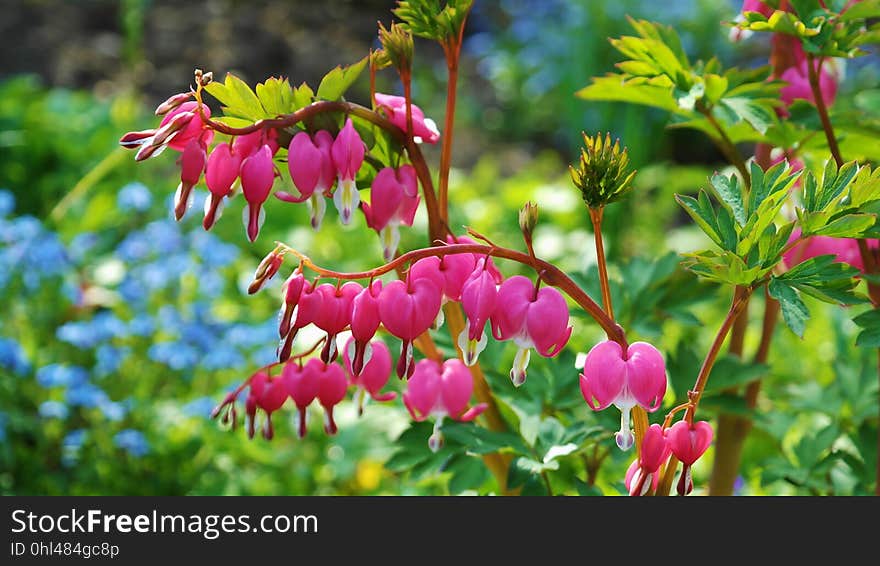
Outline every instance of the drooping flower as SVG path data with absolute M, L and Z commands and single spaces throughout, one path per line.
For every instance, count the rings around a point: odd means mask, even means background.
M 356 176 L 363 162 L 365 154 L 365 145 L 353 125 L 351 118 L 348 118 L 333 143 L 331 150 L 332 161 L 338 176 L 338 183 L 333 196 L 334 202 L 339 213 L 342 224 L 346 225 L 350 223 L 353 212 L 360 202 L 360 196 L 355 183 Z
M 181 173 L 180 177 L 181 181 L 176 190 L 174 202 L 174 213 L 177 220 L 182 219 L 190 204 L 192 188 L 199 182 L 202 174 L 205 170 L 207 157 L 205 144 L 201 138 L 193 138 L 188 142 L 183 151 L 180 159 Z
M 293 342 L 300 329 L 310 324 L 314 321 L 316 314 L 322 307 L 322 295 L 315 292 L 315 287 L 307 281 L 304 281 L 300 292 L 298 301 L 291 305 L 291 320 L 288 326 L 288 332 L 282 339 L 278 349 L 278 357 L 279 361 L 286 361 L 290 356 Z
M 536 349 L 543 357 L 552 357 L 558 354 L 568 341 L 572 331 L 569 321 L 569 311 L 566 303 L 559 291 L 551 287 L 536 288 L 534 283 L 526 277 L 517 275 L 509 278 L 502 283 L 499 289 L 497 301 L 504 308 L 498 308 L 491 319 L 493 335 L 497 340 L 513 340 L 518 349 L 510 374 L 513 384 L 518 387 L 525 382 L 531 348 Z
M 205 203 L 203 226 L 206 230 L 210 230 L 222 213 L 225 198 L 230 195 L 232 187 L 239 175 L 242 161 L 241 155 L 233 151 L 232 147 L 227 143 L 220 143 L 212 151 L 208 158 L 205 176 L 207 186 L 209 190 Z
M 380 393 L 381 389 L 387 384 L 391 374 L 392 360 L 390 352 L 386 345 L 380 340 L 370 341 L 369 346 L 371 354 L 365 361 L 360 371 L 356 374 L 353 368 L 353 359 L 352 355 L 355 345 L 354 336 L 348 340 L 343 352 L 343 357 L 350 384 L 357 388 L 354 398 L 358 408 L 358 413 L 362 414 L 366 395 L 379 402 L 394 400 L 398 395 L 394 392 Z
M 262 145 L 257 151 L 242 162 L 241 169 L 241 179 L 242 191 L 247 203 L 242 215 L 248 238 L 251 242 L 255 241 L 259 234 L 260 229 L 265 219 L 265 213 L 262 206 L 270 194 L 274 181 L 275 173 L 271 148 L 267 145 Z
M 580 389 L 587 403 L 593 410 L 601 410 L 613 404 L 621 411 L 621 427 L 614 437 L 618 446 L 622 451 L 631 448 L 634 440 L 630 425 L 630 410 L 637 405 L 652 413 L 660 407 L 667 385 L 663 355 L 653 346 L 644 342 L 631 343 L 625 353 L 618 342 L 607 340 L 595 345 L 586 356 L 583 372 L 580 376 Z
M 800 99 L 806 100 L 813 104 L 817 103 L 809 79 L 808 59 L 803 58 L 794 65 L 784 70 L 779 78 L 788 84 L 779 92 L 780 100 L 789 108 L 795 100 Z M 818 70 L 819 88 L 824 103 L 829 106 L 833 103 L 837 93 L 838 81 L 836 73 L 828 70 L 829 65 L 825 65 L 818 61 L 814 61 L 815 68 Z M 784 107 L 777 110 L 784 116 L 788 116 L 788 112 Z
M 297 268 L 288 278 L 282 286 L 282 306 L 279 315 L 279 335 L 282 339 L 286 337 L 291 330 L 292 320 L 304 288 L 307 284 L 301 269 Z
M 337 355 L 336 335 L 341 332 L 352 322 L 352 301 L 363 289 L 361 285 L 354 281 L 348 281 L 340 287 L 327 283 L 319 285 L 315 290 L 315 294 L 320 302 L 320 308 L 314 310 L 312 321 L 315 325 L 327 333 L 327 337 L 321 353 L 322 360 L 329 363 L 335 360 Z
M 362 205 L 368 225 L 378 233 L 383 247 L 383 255 L 386 261 L 391 261 L 396 253 L 400 238 L 399 228 L 401 224 L 411 226 L 420 201 L 417 190 L 417 180 L 415 170 L 411 165 L 404 165 L 397 169 L 389 167 L 384 168 L 377 173 L 370 192 L 371 203 Z
M 630 467 L 627 472 L 625 482 L 630 495 L 637 496 L 644 495 L 652 489 L 656 490 L 659 480 L 658 470 L 669 457 L 671 450 L 663 429 L 659 424 L 652 424 L 645 433 L 638 458 Z
M 155 111 L 155 116 L 162 116 L 173 110 L 185 102 L 186 102 L 193 96 L 193 92 L 183 92 L 171 96 L 159 105 L 157 107 Z
M 335 171 L 331 151 L 334 141 L 331 134 L 325 130 L 319 130 L 313 137 L 304 131 L 293 136 L 288 148 L 288 166 L 292 181 L 300 193 L 299 197 L 286 192 L 280 191 L 274 195 L 281 200 L 296 203 L 306 201 L 309 207 L 312 227 L 317 230 L 320 226 L 326 209 L 326 203 L 324 197 L 328 195 L 335 181 Z
M 318 395 L 319 387 L 319 374 L 318 369 L 322 362 L 313 358 L 303 366 L 291 361 L 285 364 L 282 377 L 287 393 L 293 401 L 297 409 L 298 435 L 301 439 L 307 433 L 307 408 Z
M 415 370 L 407 383 L 407 388 L 403 395 L 403 401 L 413 419 L 420 422 L 432 416 L 436 418 L 434 430 L 429 440 L 429 447 L 436 452 L 442 444 L 443 439 L 440 430 L 443 419 L 447 417 L 460 421 L 471 421 L 486 409 L 486 405 L 481 403 L 469 408 L 468 404 L 473 392 L 473 378 L 468 367 L 456 358 L 441 362 L 424 358 L 416 364 Z
M 406 102 L 405 97 L 376 93 L 375 97 L 378 110 L 384 111 L 389 121 L 403 131 L 407 132 Z M 411 103 L 411 112 L 414 141 L 418 143 L 425 142 L 431 144 L 436 144 L 440 137 L 440 133 L 434 121 L 425 117 L 424 112 L 417 106 Z
M 327 434 L 336 434 L 337 428 L 333 414 L 333 408 L 346 397 L 348 382 L 342 368 L 337 364 L 333 363 L 325 364 L 319 361 L 320 365 L 316 365 L 318 378 L 318 392 L 317 397 L 324 410 L 324 429 Z
M 351 371 L 354 376 L 360 375 L 361 371 L 372 355 L 372 339 L 375 335 L 381 322 L 379 310 L 379 300 L 383 286 L 381 280 L 375 280 L 361 291 L 352 301 L 351 322 L 352 339 L 346 347 L 345 355 Z
M 707 421 L 700 421 L 692 424 L 683 420 L 676 423 L 666 431 L 667 439 L 672 452 L 678 460 L 682 462 L 683 466 L 682 472 L 677 485 L 677 492 L 681 495 L 686 495 L 693 490 L 693 483 L 691 475 L 691 467 L 707 450 L 713 439 L 713 428 Z
M 485 324 L 495 312 L 498 292 L 494 279 L 491 273 L 484 268 L 485 260 L 481 258 L 476 264 L 475 269 L 462 288 L 461 295 L 462 308 L 466 316 L 466 322 L 465 327 L 458 337 L 457 342 L 462 353 L 466 365 L 470 366 L 476 363 L 479 355 L 486 346 L 488 339 L 484 331 Z
M 412 280 L 408 278 L 406 282 L 398 280 L 392 281 L 383 287 L 379 300 L 379 312 L 381 321 L 389 332 L 402 340 L 402 347 L 397 366 L 398 377 L 411 376 L 414 370 L 412 341 L 431 327 L 440 309 L 442 292 L 433 281 L 424 278 Z
M 253 438 L 255 431 L 255 424 L 257 409 L 261 409 L 267 414 L 262 431 L 263 437 L 267 439 L 272 439 L 274 431 L 271 419 L 272 413 L 281 408 L 289 395 L 283 378 L 272 378 L 264 371 L 260 371 L 252 376 L 249 383 L 249 393 L 245 402 L 247 418 L 247 429 L 249 438 Z

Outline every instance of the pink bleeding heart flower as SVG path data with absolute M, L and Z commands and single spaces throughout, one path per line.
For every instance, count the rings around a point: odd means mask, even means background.
M 407 132 L 406 98 L 399 96 L 377 93 L 375 97 L 378 110 L 384 111 L 389 121 L 403 131 Z M 431 144 L 436 144 L 440 137 L 440 133 L 434 121 L 425 117 L 424 112 L 417 106 L 411 103 L 411 113 L 413 129 L 413 140 L 417 143 L 425 142 Z
M 253 243 L 257 238 L 261 227 L 265 219 L 265 212 L 262 207 L 270 193 L 274 182 L 275 174 L 271 148 L 267 145 L 263 145 L 260 149 L 243 161 L 241 167 L 241 179 L 242 191 L 247 202 L 247 205 L 244 210 L 243 218 L 248 238 Z
M 352 121 L 349 117 L 333 143 L 331 149 L 332 161 L 338 176 L 338 184 L 333 196 L 334 203 L 339 213 L 342 224 L 346 225 L 350 223 L 353 212 L 358 206 L 361 199 L 355 183 L 356 176 L 363 162 L 365 154 L 365 145 L 353 125 Z
M 324 365 L 318 360 L 313 358 L 303 366 L 293 362 L 286 363 L 283 370 L 282 377 L 287 393 L 294 403 L 297 409 L 298 435 L 302 439 L 307 433 L 307 408 L 318 395 L 319 387 L 320 367 Z
M 399 225 L 412 226 L 420 200 L 417 191 L 417 182 L 415 170 L 411 165 L 404 165 L 397 169 L 389 167 L 384 168 L 377 173 L 371 189 L 371 202 L 362 206 L 368 225 L 378 233 L 383 246 L 383 255 L 386 261 L 391 261 L 396 253 L 400 238 Z
M 443 294 L 442 304 L 448 301 L 460 301 L 463 286 L 475 269 L 476 261 L 475 255 L 468 253 L 460 254 L 447 254 L 442 257 L 432 256 L 420 259 L 411 265 L 408 276 L 411 279 L 427 278 L 440 288 Z M 443 325 L 444 317 L 443 311 L 439 310 L 434 326 L 438 328 Z
M 779 78 L 788 84 L 780 90 L 780 99 L 787 107 L 791 106 L 796 99 L 803 99 L 815 104 L 816 100 L 809 80 L 808 59 L 803 59 L 796 64 L 784 70 Z M 827 66 L 815 61 L 819 74 L 819 82 L 820 92 L 826 105 L 830 106 L 836 97 L 838 80 L 836 73 L 827 70 Z M 776 110 L 783 116 L 788 116 L 788 112 L 784 107 Z
M 279 146 L 277 139 L 279 133 L 274 129 L 260 129 L 250 133 L 238 136 L 232 141 L 233 152 L 239 155 L 243 160 L 253 155 L 265 145 L 268 145 L 273 156 L 277 153 Z
M 329 194 L 335 180 L 336 172 L 332 161 L 331 150 L 333 143 L 332 135 L 324 130 L 319 130 L 313 137 L 303 131 L 293 137 L 288 148 L 288 166 L 292 180 L 300 194 L 298 197 L 289 193 L 280 191 L 275 194 L 276 198 L 287 202 L 298 203 L 304 201 L 308 203 L 312 227 L 316 230 L 320 227 L 326 208 L 325 196 Z
M 461 297 L 462 308 L 466 316 L 466 322 L 465 327 L 458 337 L 457 343 L 462 353 L 466 365 L 470 366 L 476 363 L 479 355 L 485 348 L 488 340 L 484 330 L 485 324 L 494 313 L 496 309 L 498 291 L 492 274 L 484 268 L 486 262 L 481 258 L 476 264 L 475 269 L 462 288 Z
M 205 202 L 203 226 L 205 230 L 210 230 L 222 213 L 224 199 L 230 195 L 232 187 L 239 175 L 242 161 L 241 155 L 233 151 L 232 147 L 227 143 L 221 143 L 214 148 L 208 158 L 205 176 L 206 182 L 209 192 Z
M 315 286 L 304 280 L 298 301 L 292 310 L 291 319 L 286 336 L 283 337 L 279 345 L 278 352 L 278 356 L 280 363 L 290 358 L 293 342 L 300 329 L 314 322 L 318 312 L 322 309 L 323 295 L 319 293 L 315 292 Z
M 351 326 L 352 339 L 349 343 L 350 351 L 346 350 L 345 355 L 352 360 L 350 366 L 353 375 L 358 376 L 372 355 L 371 342 L 376 333 L 381 322 L 379 310 L 379 300 L 382 289 L 382 284 L 381 280 L 375 280 L 352 299 Z
M 621 412 L 621 427 L 614 437 L 620 450 L 627 450 L 631 448 L 634 440 L 630 425 L 630 410 L 637 405 L 652 413 L 660 407 L 667 385 L 665 362 L 662 355 L 654 346 L 644 342 L 637 342 L 630 344 L 626 352 L 615 341 L 605 340 L 594 346 L 586 356 L 583 372 L 580 376 L 581 393 L 592 410 L 601 410 L 613 403 Z
M 339 365 L 334 363 L 326 364 L 319 362 L 320 366 L 316 365 L 318 377 L 318 393 L 317 397 L 324 410 L 324 428 L 326 433 L 331 435 L 336 434 L 338 429 L 333 416 L 333 408 L 345 398 L 347 392 L 348 382 L 343 370 Z
M 390 352 L 386 345 L 380 340 L 375 340 L 368 343 L 370 355 L 365 361 L 358 373 L 354 372 L 352 353 L 355 347 L 355 338 L 350 337 L 343 351 L 343 358 L 350 385 L 356 387 L 355 399 L 360 416 L 363 412 L 363 406 L 366 395 L 379 402 L 394 400 L 397 396 L 395 392 L 381 393 L 381 389 L 386 385 L 390 377 L 392 366 L 392 360 Z
M 567 304 L 559 291 L 551 287 L 536 288 L 535 284 L 526 277 L 517 275 L 505 280 L 499 287 L 497 302 L 504 308 L 498 308 L 491 319 L 493 335 L 497 340 L 513 340 L 518 348 L 510 374 L 513 384 L 518 387 L 524 383 L 527 375 L 526 371 L 530 357 L 530 350 L 534 348 L 544 357 L 555 357 L 566 344 L 573 329 L 569 324 L 569 313 Z
M 253 438 L 255 431 L 256 409 L 262 409 L 266 414 L 266 419 L 262 431 L 263 436 L 268 440 L 273 438 L 274 431 L 271 419 L 272 413 L 281 408 L 286 400 L 288 395 L 283 378 L 272 378 L 263 370 L 251 376 L 249 383 L 249 393 L 245 401 L 248 424 L 247 428 L 249 437 Z
M 656 490 L 659 480 L 658 470 L 669 457 L 671 449 L 663 429 L 659 424 L 653 424 L 647 430 L 643 439 L 638 459 L 632 464 L 627 472 L 625 482 L 631 496 L 646 495 L 651 489 Z
M 205 170 L 207 157 L 205 143 L 199 138 L 193 138 L 188 142 L 183 151 L 180 159 L 181 173 L 180 177 L 181 181 L 177 188 L 174 199 L 174 215 L 178 221 L 182 219 L 191 202 L 191 195 L 193 187 L 199 182 L 202 174 Z
M 282 286 L 282 306 L 279 315 L 279 335 L 282 339 L 286 337 L 290 331 L 294 314 L 303 290 L 307 283 L 301 269 L 297 268 L 288 278 Z
M 175 135 L 167 141 L 168 147 L 177 151 L 183 151 L 191 140 L 201 137 L 205 140 L 207 146 L 213 138 L 213 130 L 204 131 L 206 126 L 199 115 L 198 108 L 198 103 L 193 101 L 183 103 L 173 110 L 166 114 L 160 124 L 160 130 L 165 125 L 173 121 L 175 116 L 181 116 L 190 113 L 193 115 L 187 122 L 183 128 L 177 131 Z M 206 118 L 210 118 L 211 114 L 210 109 L 207 105 L 203 105 L 202 110 Z
M 864 263 L 860 251 L 857 240 L 852 238 L 837 238 L 819 235 L 809 237 L 799 242 L 783 254 L 784 263 L 789 269 L 807 260 L 823 255 L 835 255 L 835 262 L 846 263 L 864 272 Z M 792 232 L 789 242 L 793 242 L 799 239 L 801 234 L 800 228 L 796 228 Z M 869 240 L 869 248 L 876 248 L 878 244 L 877 240 Z
M 432 416 L 436 418 L 433 433 L 429 440 L 429 447 L 436 452 L 442 444 L 443 439 L 440 430 L 443 419 L 447 417 L 463 422 L 473 420 L 488 407 L 483 403 L 467 408 L 473 392 L 473 378 L 469 368 L 457 359 L 450 359 L 441 364 L 438 360 L 423 359 L 416 364 L 416 368 L 408 382 L 403 397 L 404 403 L 414 420 L 421 422 Z
M 337 356 L 336 335 L 341 332 L 352 322 L 352 301 L 363 289 L 359 283 L 350 280 L 340 287 L 332 284 L 321 284 L 315 290 L 315 294 L 319 296 L 320 308 L 315 310 L 312 322 L 319 328 L 328 333 L 321 354 L 321 358 L 326 364 L 335 360 Z
M 383 288 L 379 300 L 379 312 L 382 323 L 389 332 L 403 341 L 401 353 L 396 369 L 398 377 L 411 376 L 414 370 L 412 342 L 431 327 L 439 311 L 441 303 L 441 292 L 435 283 L 427 279 L 412 280 L 408 278 L 407 282 L 396 280 L 389 283 Z
M 673 454 L 683 465 L 683 469 L 677 485 L 677 492 L 681 495 L 686 495 L 693 490 L 693 483 L 691 473 L 691 467 L 705 452 L 711 444 L 713 437 L 713 428 L 707 421 L 700 421 L 692 424 L 685 421 L 678 421 L 666 431 L 666 436 Z
M 504 279 L 502 274 L 495 264 L 491 257 L 480 256 L 486 261 L 486 265 L 485 269 L 489 271 L 494 278 L 496 283 L 500 284 Z M 467 236 L 447 236 L 447 243 L 452 244 L 477 244 L 479 243 Z M 476 262 L 479 257 L 474 257 L 474 262 Z

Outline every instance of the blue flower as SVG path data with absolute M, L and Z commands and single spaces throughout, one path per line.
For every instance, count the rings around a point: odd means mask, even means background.
M 148 210 L 152 203 L 152 195 L 150 191 L 144 184 L 137 182 L 132 182 L 122 187 L 117 196 L 117 207 L 123 211 L 136 211 L 140 212 Z
M 130 354 L 130 349 L 115 347 L 109 344 L 101 344 L 96 351 L 96 363 L 94 367 L 95 374 L 102 377 L 116 373 L 124 359 Z
M 148 356 L 153 360 L 162 363 L 175 370 L 181 370 L 192 368 L 197 362 L 199 357 L 199 353 L 194 347 L 182 342 L 162 342 L 153 344 L 148 351 Z
M 189 402 L 182 407 L 182 412 L 189 417 L 194 417 L 209 418 L 212 411 L 217 404 L 213 398 L 205 396 L 193 400 Z
M 127 412 L 126 406 L 122 403 L 111 401 L 108 398 L 98 402 L 97 407 L 104 415 L 108 420 L 115 421 L 119 421 L 123 419 Z
M 78 366 L 71 366 L 60 364 L 49 364 L 38 369 L 36 373 L 37 382 L 42 386 L 47 388 L 54 387 L 76 387 L 87 383 L 88 375 L 87 371 L 83 368 Z
M 16 374 L 21 375 L 28 373 L 31 369 L 30 363 L 23 349 L 19 343 L 12 339 L 0 338 L 0 365 Z
M 116 446 L 126 451 L 131 455 L 137 457 L 141 457 L 145 455 L 149 452 L 150 448 L 149 444 L 145 436 L 139 431 L 132 429 L 126 429 L 121 431 L 114 436 L 114 442 Z
M 40 404 L 38 408 L 38 412 L 41 417 L 49 419 L 51 418 L 64 419 L 68 416 L 68 407 L 64 403 L 57 401 L 53 401 L 46 401 Z
M 78 263 L 84 262 L 88 257 L 89 252 L 96 246 L 99 240 L 98 235 L 92 232 L 83 232 L 75 236 L 68 245 L 68 250 L 72 259 Z
M 239 255 L 239 250 L 236 246 L 226 243 L 211 233 L 201 230 L 197 230 L 190 233 L 190 238 L 194 252 L 201 262 L 205 265 L 211 267 L 224 267 L 235 261 Z
M 79 406 L 89 408 L 98 407 L 105 403 L 109 402 L 109 398 L 105 392 L 97 386 L 88 382 L 84 382 L 73 386 L 68 389 L 66 395 L 67 402 L 72 406 Z
M 172 220 L 158 220 L 150 223 L 144 228 L 142 237 L 149 243 L 154 251 L 161 256 L 179 251 L 182 247 L 183 241 L 179 226 Z
M 56 337 L 61 341 L 68 343 L 81 349 L 91 349 L 96 345 L 99 339 L 92 330 L 90 322 L 86 321 L 74 321 L 63 324 L 56 329 Z
M 15 206 L 15 198 L 13 193 L 7 189 L 0 189 L 0 217 L 6 217 L 14 212 Z
M 116 256 L 123 261 L 128 262 L 136 262 L 144 259 L 151 253 L 151 245 L 144 236 L 141 231 L 136 231 L 129 234 L 117 247 L 115 251 Z
M 81 448 L 87 438 L 88 434 L 86 429 L 78 429 L 70 432 L 65 436 L 62 442 L 62 446 L 66 449 L 72 449 L 77 450 Z
M 149 315 L 145 314 L 138 314 L 128 322 L 128 329 L 129 333 L 135 336 L 145 337 L 150 336 L 155 333 L 155 323 Z
M 201 367 L 207 370 L 240 369 L 244 367 L 246 363 L 244 356 L 234 348 L 221 346 L 210 351 L 203 355 L 200 363 Z

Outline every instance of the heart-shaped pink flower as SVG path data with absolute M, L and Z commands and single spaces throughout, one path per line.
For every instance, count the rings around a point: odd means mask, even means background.
M 602 410 L 612 403 L 621 410 L 621 428 L 616 437 L 618 446 L 625 451 L 632 446 L 633 440 L 629 417 L 632 407 L 638 405 L 650 412 L 657 410 L 661 404 L 667 385 L 663 356 L 656 348 L 646 342 L 636 342 L 629 345 L 626 354 L 618 343 L 606 340 L 593 347 L 587 355 L 583 372 L 580 377 L 580 387 L 587 404 L 594 410 Z
M 355 345 L 354 336 L 348 340 L 343 352 L 343 357 L 350 384 L 357 388 L 355 395 L 359 414 L 362 414 L 364 398 L 367 394 L 376 401 L 389 401 L 396 398 L 396 392 L 381 393 L 380 391 L 387 383 L 391 373 L 392 361 L 390 352 L 386 345 L 380 340 L 374 340 L 368 343 L 370 355 L 364 362 L 360 371 L 356 373 L 353 368 L 353 359 L 352 355 Z
M 393 280 L 383 288 L 379 301 L 380 319 L 389 332 L 403 341 L 401 354 L 397 366 L 397 373 L 400 378 L 411 375 L 414 368 L 413 362 L 412 341 L 430 328 L 438 314 L 441 303 L 441 291 L 434 282 L 426 278 L 405 281 Z
M 251 377 L 249 383 L 249 393 L 246 402 L 246 409 L 248 420 L 248 434 L 251 439 L 254 435 L 255 429 L 256 408 L 262 409 L 266 414 L 266 420 L 262 431 L 264 438 L 270 439 L 274 436 L 274 432 L 271 417 L 272 413 L 281 408 L 288 397 L 288 393 L 283 378 L 272 378 L 264 371 L 260 371 Z
M 307 407 L 312 403 L 319 393 L 319 369 L 322 362 L 313 358 L 301 368 L 296 362 L 289 362 L 285 364 L 282 377 L 287 393 L 293 401 L 297 408 L 298 420 L 298 434 L 300 438 L 304 437 L 307 431 L 306 426 Z
M 365 364 L 365 357 L 368 353 L 370 342 L 375 335 L 381 322 L 379 311 L 379 298 L 381 294 L 382 286 L 381 280 L 375 280 L 352 300 L 351 323 L 352 340 L 350 342 L 352 353 L 348 352 L 348 345 L 345 351 L 346 359 L 351 358 L 351 369 L 354 375 L 359 375 Z
M 325 412 L 324 427 L 326 433 L 331 435 L 337 433 L 337 427 L 333 415 L 333 408 L 345 398 L 347 390 L 348 382 L 342 369 L 339 365 L 334 363 L 326 364 L 321 363 L 323 367 L 317 366 L 318 370 L 318 393 L 317 397 Z
M 710 424 L 704 420 L 692 424 L 685 421 L 679 421 L 666 431 L 668 441 L 674 456 L 684 464 L 677 486 L 677 492 L 681 495 L 686 495 L 693 490 L 693 483 L 691 475 L 691 467 L 705 452 L 711 444 L 713 437 L 713 430 Z
M 363 289 L 358 282 L 350 281 L 338 288 L 332 284 L 321 284 L 314 291 L 319 296 L 320 308 L 314 311 L 312 322 L 328 334 L 321 355 L 323 361 L 329 363 L 336 359 L 337 353 L 335 337 L 350 324 L 352 315 L 352 303 L 354 299 Z

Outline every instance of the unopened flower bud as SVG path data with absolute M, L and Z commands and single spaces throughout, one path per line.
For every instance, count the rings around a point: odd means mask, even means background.
M 156 129 L 149 129 L 147 130 L 128 132 L 120 138 L 119 142 L 121 146 L 127 149 L 134 149 L 149 142 L 156 132 Z
M 606 134 L 603 141 L 602 135 L 590 137 L 583 133 L 584 147 L 577 167 L 571 166 L 570 171 L 573 182 L 580 189 L 583 200 L 592 209 L 602 207 L 619 199 L 632 188 L 631 183 L 636 171 L 628 171 L 628 157 L 626 147 L 621 150 L 618 139 L 612 145 L 610 134 Z
M 157 107 L 155 111 L 155 115 L 162 116 L 181 105 L 192 97 L 192 92 L 186 92 L 184 93 L 179 93 L 171 96 Z
M 271 279 L 279 271 L 284 259 L 284 254 L 274 250 L 262 260 L 255 271 L 254 278 L 248 288 L 248 294 L 253 294 L 260 290 L 265 282 Z
M 403 76 L 408 76 L 411 71 L 414 47 L 412 34 L 396 23 L 392 23 L 389 29 L 385 28 L 381 21 L 379 24 L 379 39 L 384 49 L 383 50 L 388 60 L 398 71 Z
M 537 223 L 538 217 L 538 207 L 536 203 L 529 201 L 519 210 L 519 225 L 522 232 L 525 236 L 530 238 L 533 231 Z

